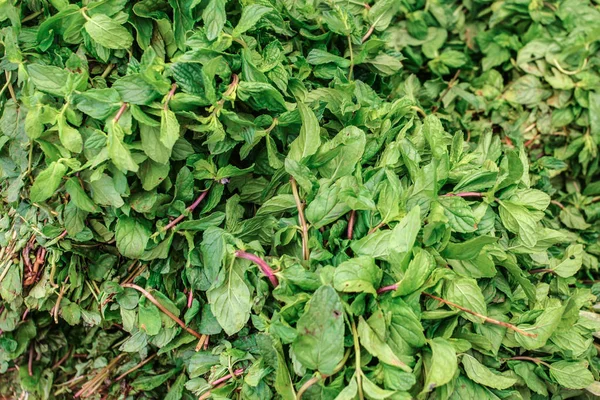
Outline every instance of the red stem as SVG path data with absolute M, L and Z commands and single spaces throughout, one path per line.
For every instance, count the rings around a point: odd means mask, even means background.
M 34 347 L 32 343 L 30 346 L 28 365 L 28 373 L 31 378 L 33 375 L 33 365 L 34 351 Z
M 240 250 L 235 252 L 235 256 L 239 258 L 243 258 L 253 262 L 260 268 L 262 272 L 270 281 L 275 288 L 279 285 L 278 280 L 273 271 L 270 267 L 264 260 L 257 256 L 253 254 Z
M 113 120 L 114 123 L 118 122 L 121 117 L 124 113 L 128 106 L 128 103 L 123 103 Z
M 193 289 L 190 289 L 188 293 L 187 306 L 188 309 L 192 307 L 193 301 Z
M 565 206 L 561 203 L 560 202 L 555 200 L 551 200 L 551 204 L 553 204 L 557 206 L 563 210 L 565 209 Z
M 377 291 L 378 294 L 384 293 L 389 291 L 393 291 L 397 289 L 398 287 L 398 285 L 396 284 L 392 284 L 394 285 L 391 285 L 379 288 Z
M 173 83 L 171 89 L 167 95 L 163 109 L 166 110 L 168 109 L 168 104 L 171 99 L 174 95 L 177 88 L 177 84 Z
M 226 381 L 230 379 L 234 376 L 237 376 L 241 375 L 244 371 L 243 367 L 234 371 L 233 376 L 232 374 L 228 374 L 210 383 L 213 386 L 215 386 Z
M 354 210 L 352 210 L 349 218 L 347 230 L 347 238 L 350 240 L 352 240 L 353 235 L 353 231 L 355 220 L 356 211 Z
M 57 238 L 62 239 L 67 236 L 67 232 L 68 234 L 67 230 L 64 230 L 59 236 L 59 237 Z
M 484 197 L 484 193 L 472 192 L 463 192 L 461 193 L 448 193 L 441 196 L 444 197 L 480 197 L 478 198 Z
M 190 213 L 194 211 L 194 210 L 206 196 L 208 194 L 208 190 L 202 192 L 198 198 L 186 209 Z M 178 224 L 178 223 L 186 217 L 185 213 L 182 213 L 182 214 L 169 223 L 168 225 L 163 228 L 163 231 L 166 231 L 172 228 Z

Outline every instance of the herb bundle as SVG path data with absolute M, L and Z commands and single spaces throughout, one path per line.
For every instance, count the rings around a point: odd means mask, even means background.
M 600 394 L 596 336 L 600 326 L 597 314 L 600 195 L 598 172 L 598 7 L 589 1 L 569 0 L 553 3 L 346 1 L 107 0 L 72 3 L 60 0 L 0 1 L 0 45 L 3 74 L 0 92 L 0 208 L 0 394 L 9 398 L 184 399 L 497 399 L 590 398 Z

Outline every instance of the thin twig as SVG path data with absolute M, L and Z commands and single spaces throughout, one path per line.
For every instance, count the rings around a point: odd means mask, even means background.
M 448 193 L 441 196 L 442 197 L 477 197 L 481 198 L 485 196 L 485 194 L 484 193 L 472 192 L 464 192 L 460 193 Z
M 349 47 L 350 63 L 348 78 L 348 80 L 352 80 L 354 64 L 354 60 L 352 44 L 351 37 L 349 36 L 347 36 L 348 44 Z
M 347 238 L 350 240 L 352 240 L 353 236 L 353 232 L 356 214 L 356 211 L 354 210 L 353 209 L 350 213 L 347 230 Z
M 34 346 L 32 342 L 30 346 L 28 365 L 28 373 L 31 378 L 33 375 L 33 368 L 34 350 Z
M 299 222 L 301 227 L 302 233 L 302 242 L 303 256 L 304 260 L 308 260 L 310 256 L 309 248 L 309 244 L 308 227 L 304 214 L 303 205 L 300 199 L 297 184 L 295 179 L 291 176 L 290 181 L 294 198 L 297 206 Z
M 124 113 L 128 106 L 128 103 L 123 103 L 113 120 L 114 123 L 117 123 Z
M 165 100 L 164 107 L 163 105 L 164 110 L 168 110 L 168 105 L 170 101 L 174 95 L 177 88 L 177 84 L 173 83 L 175 84 L 172 84 L 171 89 L 167 95 Z
M 392 284 L 394 285 L 391 285 L 379 288 L 377 291 L 378 294 L 384 293 L 390 291 L 395 291 L 398 287 L 398 285 L 396 284 Z
M 121 380 L 131 373 L 142 367 L 148 363 L 152 360 L 157 356 L 157 353 L 156 353 L 152 355 L 128 370 L 115 379 L 115 383 Z
M 134 289 L 138 291 L 143 295 L 152 303 L 173 320 L 185 330 L 197 338 L 202 340 L 205 335 L 201 335 L 192 329 L 186 326 L 184 322 L 166 308 L 151 294 L 147 291 L 141 287 L 135 284 L 129 283 L 125 283 L 120 286 Z
M 458 69 L 453 77 L 449 82 L 446 88 L 442 93 L 439 98 L 438 102 L 441 103 L 444 98 L 455 84 L 456 80 L 457 80 L 461 72 L 461 69 Z M 439 105 L 435 105 L 432 109 L 432 113 L 436 113 L 439 108 Z
M 557 206 L 563 210 L 566 208 L 563 204 L 556 200 L 551 200 L 551 204 L 553 204 Z
M 375 232 L 385 225 L 386 224 L 385 221 L 381 221 L 379 224 L 372 228 L 368 231 L 368 234 L 371 234 Z
M 320 380 L 325 379 L 336 374 L 343 369 L 350 355 L 350 348 L 348 348 L 345 353 L 343 358 L 337 365 L 331 375 L 327 375 L 323 374 L 319 376 L 316 376 L 308 380 L 299 390 L 296 395 L 296 400 L 300 400 L 305 392 L 313 385 Z
M 57 325 L 58 323 L 58 317 L 60 306 L 60 304 L 66 290 L 66 284 L 68 283 L 69 277 L 68 275 L 65 280 L 61 286 L 57 300 L 57 301 L 54 307 L 54 320 Z
M 510 360 L 514 360 L 529 361 L 533 362 L 537 364 L 541 364 L 547 366 L 547 367 L 551 367 L 550 364 L 547 363 L 543 361 L 538 358 L 531 357 L 525 356 L 517 356 L 507 359 Z
M 555 271 L 551 269 L 548 269 L 542 268 L 540 269 L 535 269 L 527 271 L 531 274 L 544 273 L 550 273 L 555 274 Z
M 11 80 L 12 76 L 12 73 L 7 70 L 5 70 L 5 75 L 7 82 L 9 92 L 12 99 L 15 103 L 16 104 L 17 104 L 17 100 Z
M 459 309 L 470 314 L 482 318 L 486 322 L 505 327 L 512 330 L 525 336 L 537 338 L 537 334 L 530 333 L 523 330 L 509 323 L 503 321 L 499 321 L 488 317 L 449 301 L 434 295 L 422 291 L 422 294 L 432 298 L 440 302 Z
M 278 280 L 272 269 L 270 267 L 264 260 L 259 257 L 255 255 L 241 250 L 237 250 L 234 255 L 239 258 L 243 258 L 253 262 L 260 268 L 262 272 L 270 281 L 274 287 L 277 287 L 279 284 Z
M 112 63 L 108 65 L 101 75 L 102 78 L 105 79 L 107 78 L 110 73 L 113 69 L 115 65 L 115 64 Z
M 206 190 L 202 192 L 201 193 L 197 199 L 188 207 L 186 209 L 187 212 L 185 212 L 180 215 L 163 228 L 162 231 L 167 231 L 175 226 L 182 220 L 185 218 L 186 214 L 191 214 L 206 196 L 208 194 L 208 190 Z
M 56 369 L 66 361 L 69 357 L 71 353 L 72 349 L 69 349 L 64 356 L 55 363 L 51 368 L 52 370 Z
M 301 400 L 303 395 L 311 386 L 323 378 L 319 377 L 321 376 L 313 376 L 312 378 L 305 382 L 302 386 L 298 391 L 296 396 L 296 400 Z
M 210 383 L 213 387 L 218 385 L 234 377 L 240 376 L 244 371 L 244 368 L 241 368 L 234 371 L 233 374 L 228 374 Z
M 21 21 L 22 24 L 29 21 L 34 19 L 39 16 L 42 12 L 41 10 L 36 12 L 35 12 L 23 18 Z

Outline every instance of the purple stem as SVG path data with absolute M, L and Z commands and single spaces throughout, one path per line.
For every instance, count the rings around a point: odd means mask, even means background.
M 202 192 L 198 198 L 186 209 L 190 213 L 194 211 L 194 210 L 206 196 L 208 194 L 208 190 Z M 172 228 L 185 218 L 185 213 L 182 213 L 182 214 L 169 223 L 168 225 L 163 228 L 163 231 L 166 231 Z
M 212 386 L 215 386 L 226 381 L 230 379 L 234 376 L 236 376 L 236 377 L 240 375 L 244 372 L 244 369 L 242 368 L 239 369 L 234 371 L 233 376 L 231 375 L 233 374 L 228 374 L 216 380 L 211 383 Z
M 262 272 L 270 281 L 275 288 L 279 285 L 278 280 L 273 271 L 270 267 L 264 260 L 257 256 L 253 254 L 240 250 L 238 250 L 235 254 L 236 257 L 243 258 L 249 260 L 258 265 Z
M 454 197 L 452 196 L 461 197 L 484 197 L 484 195 L 483 193 L 473 192 L 463 192 L 461 193 L 448 193 L 441 196 L 444 197 Z
M 397 283 L 392 285 L 386 286 L 378 289 L 377 292 L 379 294 L 390 291 L 393 291 L 397 289 L 398 287 Z

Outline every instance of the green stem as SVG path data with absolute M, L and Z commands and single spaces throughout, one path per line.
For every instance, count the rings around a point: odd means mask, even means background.
M 352 44 L 350 36 L 347 36 L 349 48 L 350 60 L 351 63 L 349 69 L 348 80 L 352 80 L 353 74 L 354 60 Z
M 362 386 L 362 372 L 360 364 L 361 364 L 360 346 L 359 342 L 359 338 L 354 320 L 352 318 L 351 322 L 352 328 L 353 340 L 355 352 L 355 367 L 356 371 L 355 372 L 357 384 L 359 399 L 364 400 L 364 396 Z

